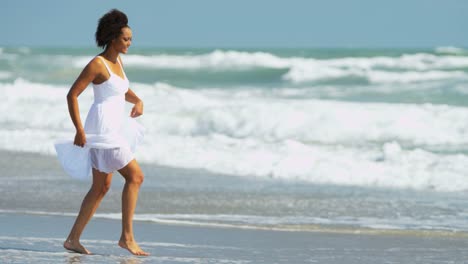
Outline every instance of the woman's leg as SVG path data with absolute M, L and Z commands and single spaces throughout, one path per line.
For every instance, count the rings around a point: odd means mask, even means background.
M 150 254 L 143 251 L 138 245 L 135 241 L 134 237 L 133 228 L 133 217 L 138 197 L 139 189 L 143 181 L 144 177 L 142 170 L 138 164 L 134 158 L 127 166 L 118 171 L 125 178 L 126 182 L 123 189 L 122 198 L 122 232 L 121 237 L 119 242 L 119 246 L 128 250 L 135 255 L 141 255 L 146 256 Z
M 90 252 L 80 244 L 79 240 L 82 233 L 85 227 L 95 212 L 103 198 L 109 189 L 111 184 L 112 177 L 112 173 L 107 174 L 94 169 L 93 170 L 93 182 L 91 187 L 89 191 L 85 197 L 82 203 L 80 211 L 72 228 L 69 235 L 64 243 L 64 247 L 69 250 L 84 254 L 90 254 Z

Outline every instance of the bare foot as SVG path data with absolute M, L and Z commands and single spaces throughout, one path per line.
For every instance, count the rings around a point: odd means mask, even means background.
M 132 240 L 126 241 L 122 239 L 118 242 L 118 245 L 122 248 L 126 249 L 131 253 L 134 255 L 141 256 L 147 256 L 151 255 L 149 253 L 142 250 L 135 241 Z
M 65 249 L 78 253 L 83 254 L 91 254 L 91 252 L 89 251 L 84 247 L 77 241 L 71 240 L 66 240 L 63 245 Z

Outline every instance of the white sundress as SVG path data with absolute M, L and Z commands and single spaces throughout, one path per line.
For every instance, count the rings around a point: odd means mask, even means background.
M 98 58 L 102 60 L 110 75 L 109 79 L 100 84 L 93 84 L 94 102 L 91 106 L 86 119 L 84 128 L 86 136 L 86 143 L 84 147 L 80 147 L 73 144 L 73 140 L 61 140 L 56 142 L 55 145 L 57 156 L 65 172 L 74 178 L 81 179 L 86 179 L 91 177 L 93 168 L 106 173 L 110 173 L 125 167 L 128 163 L 134 159 L 134 154 L 136 146 L 142 141 L 144 133 L 144 128 L 132 118 L 125 114 L 125 93 L 128 91 L 129 83 L 122 66 L 118 60 L 125 78 L 122 78 L 111 71 L 104 59 L 98 56 Z

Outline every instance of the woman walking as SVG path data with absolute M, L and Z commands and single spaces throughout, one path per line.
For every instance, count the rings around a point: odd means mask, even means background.
M 68 250 L 84 254 L 91 254 L 80 242 L 80 237 L 86 225 L 92 217 L 110 186 L 113 174 L 116 170 L 126 179 L 122 195 L 122 232 L 118 245 L 136 255 L 150 255 L 140 248 L 134 239 L 133 228 L 133 217 L 137 201 L 139 189 L 143 181 L 144 176 L 140 167 L 134 157 L 135 146 L 143 139 L 143 128 L 134 120 L 125 115 L 125 101 L 134 104 L 130 114 L 133 119 L 143 114 L 143 103 L 131 89 L 119 55 L 127 53 L 132 41 L 132 32 L 128 24 L 127 16 L 121 11 L 113 9 L 100 18 L 95 36 L 98 47 L 102 47 L 104 51 L 92 59 L 85 67 L 70 89 L 67 98 L 69 112 L 76 130 L 74 142 L 60 142 L 55 145 L 59 159 L 66 172 L 72 176 L 84 178 L 92 174 L 92 186 L 82 202 L 81 209 L 71 230 L 63 246 Z M 94 95 L 94 102 L 89 111 L 83 128 L 79 113 L 78 96 L 92 83 Z

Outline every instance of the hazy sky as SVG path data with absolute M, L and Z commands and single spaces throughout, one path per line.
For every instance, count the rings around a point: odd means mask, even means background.
M 468 47 L 468 0 L 288 0 L 168 0 L 164 1 L 152 0 L 133 1 L 125 0 L 114 1 L 94 0 L 69 1 L 65 0 L 7 0 L 1 2 L 0 15 L 1 31 L 0 46 L 94 46 L 94 34 L 99 17 L 112 8 L 119 8 L 128 15 L 134 36 L 134 46 L 177 47 L 423 47 L 448 46 Z

